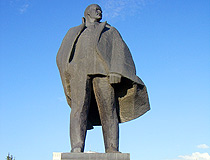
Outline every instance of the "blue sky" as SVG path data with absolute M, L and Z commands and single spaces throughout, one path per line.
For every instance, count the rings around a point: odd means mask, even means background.
M 81 24 L 84 10 L 89 4 L 97 3 L 103 8 L 103 20 L 107 22 L 118 29 L 131 51 L 135 62 L 138 76 L 142 78 L 148 88 L 151 110 L 140 118 L 120 125 L 120 152 L 131 153 L 131 160 L 196 160 L 210 160 L 210 154 L 210 55 L 210 1 L 206 0 L 169 0 L 108 0 L 104 1 L 100 0 L 71 1 L 67 0 L 48 0 L 44 1 L 38 0 L 0 0 L 0 55 L 0 73 L 1 77 L 0 88 L 0 159 L 3 160 L 9 152 L 15 156 L 17 160 L 37 160 L 52 159 L 52 152 L 70 152 L 69 137 L 69 119 L 70 109 L 65 100 L 62 86 L 55 60 L 58 49 L 68 29 Z M 104 152 L 103 140 L 100 126 L 89 132 L 86 139 L 86 151 Z

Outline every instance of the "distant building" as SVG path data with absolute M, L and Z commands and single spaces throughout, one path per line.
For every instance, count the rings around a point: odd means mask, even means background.
M 53 152 L 53 160 L 61 160 L 61 152 Z

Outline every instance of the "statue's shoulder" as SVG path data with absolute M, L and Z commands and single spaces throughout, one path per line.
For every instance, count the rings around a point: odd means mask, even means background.
M 109 32 L 106 32 L 116 37 L 119 37 L 120 34 L 118 30 L 113 26 L 111 26 L 111 25 L 107 23 L 105 26 L 105 30 Z
M 80 25 L 70 28 L 67 33 L 70 33 L 68 34 L 72 33 L 76 33 L 80 31 L 84 28 L 84 24 L 80 24 Z
M 113 29 L 114 27 L 109 24 L 110 23 L 104 22 L 105 23 L 105 27 L 109 29 Z
M 118 32 L 118 30 L 114 27 L 110 25 L 110 24 L 106 22 L 105 28 L 109 30 L 111 32 Z
M 117 29 L 109 24 L 110 23 L 105 22 L 104 21 L 105 25 L 104 29 L 107 31 L 112 32 L 116 32 L 117 30 Z

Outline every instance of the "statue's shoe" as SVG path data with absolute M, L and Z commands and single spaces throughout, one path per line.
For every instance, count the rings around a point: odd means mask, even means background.
M 122 153 L 120 152 L 116 149 L 110 148 L 111 149 L 107 149 L 106 152 L 107 153 Z
M 73 153 L 81 153 L 82 151 L 82 149 L 78 147 L 79 148 L 74 148 L 70 151 Z

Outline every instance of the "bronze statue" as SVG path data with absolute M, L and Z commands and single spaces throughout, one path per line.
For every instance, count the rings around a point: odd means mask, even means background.
M 136 76 L 135 66 L 130 51 L 117 30 L 105 22 L 99 22 L 102 18 L 102 11 L 100 6 L 96 4 L 92 4 L 87 7 L 84 13 L 83 23 L 69 30 L 63 40 L 56 59 L 60 74 L 66 98 L 68 103 L 71 108 L 70 121 L 70 130 L 71 152 L 83 152 L 84 150 L 85 139 L 87 130 L 92 128 L 97 125 L 102 125 L 105 148 L 106 153 L 115 153 L 119 152 L 119 123 L 129 121 L 142 115 L 150 109 L 146 87 L 140 78 Z

